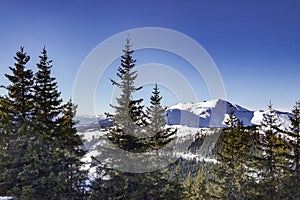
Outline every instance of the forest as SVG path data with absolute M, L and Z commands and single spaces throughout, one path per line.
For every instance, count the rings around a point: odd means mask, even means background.
M 10 74 L 3 74 L 10 84 L 0 86 L 7 93 L 0 97 L 0 196 L 10 196 L 18 199 L 93 199 L 98 200 L 109 199 L 113 200 L 122 199 L 165 199 L 169 200 L 182 199 L 190 200 L 213 199 L 236 200 L 243 199 L 300 199 L 300 102 L 296 102 L 292 109 L 291 126 L 287 129 L 282 129 L 271 103 L 268 107 L 268 111 L 260 125 L 245 127 L 242 121 L 238 120 L 232 111 L 226 121 L 226 127 L 216 129 L 219 134 L 218 140 L 213 149 L 213 156 L 216 162 L 208 162 L 201 160 L 179 158 L 166 167 L 160 167 L 157 161 L 159 150 L 176 140 L 177 128 L 166 127 L 165 114 L 166 108 L 161 101 L 163 97 L 157 84 L 153 89 L 150 100 L 150 106 L 146 107 L 143 103 L 144 99 L 135 97 L 133 93 L 143 89 L 135 85 L 135 81 L 138 75 L 135 69 L 134 51 L 129 40 L 127 38 L 117 73 L 118 80 L 110 80 L 113 85 L 121 90 L 121 95 L 116 99 L 117 105 L 111 105 L 115 113 L 106 113 L 107 117 L 112 119 L 113 125 L 106 128 L 106 137 L 115 148 L 113 152 L 104 150 L 101 144 L 96 148 L 102 149 L 102 153 L 94 157 L 91 165 L 96 166 L 96 178 L 89 178 L 83 159 L 87 152 L 84 146 L 84 142 L 77 133 L 76 126 L 76 105 L 70 100 L 63 103 L 56 79 L 52 74 L 52 62 L 45 47 L 41 51 L 35 72 L 28 68 L 29 57 L 22 46 L 14 56 L 15 62 L 10 68 Z M 196 154 L 207 135 L 203 134 L 191 138 L 189 152 Z M 132 172 L 117 170 L 114 166 L 122 166 Z M 144 173 L 133 173 L 134 169 L 145 169 Z M 118 152 L 119 156 L 112 159 L 111 154 Z M 177 153 L 169 150 L 162 153 Z M 143 159 L 143 154 L 148 159 Z

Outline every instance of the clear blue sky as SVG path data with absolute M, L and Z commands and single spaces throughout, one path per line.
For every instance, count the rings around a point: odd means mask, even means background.
M 20 46 L 25 46 L 25 49 L 32 58 L 29 66 L 34 69 L 41 50 L 45 44 L 54 65 L 53 72 L 59 83 L 64 99 L 69 99 L 72 95 L 73 85 L 77 71 L 85 58 L 94 47 L 104 40 L 115 34 L 129 29 L 149 26 L 169 28 L 184 33 L 201 44 L 210 55 L 218 67 L 224 82 L 228 100 L 250 109 L 264 109 L 271 99 L 276 109 L 289 110 L 296 100 L 300 100 L 300 11 L 300 1 L 295 0 L 176 0 L 150 1 L 146 0 L 126 1 L 111 0 L 107 1 L 97 0 L 93 1 L 87 0 L 38 1 L 28 0 L 24 1 L 8 0 L 0 0 L 0 68 L 1 84 L 7 83 L 3 74 L 9 72 L 8 66 L 12 66 L 14 61 L 13 57 Z M 200 96 L 201 100 L 207 99 L 207 95 Z

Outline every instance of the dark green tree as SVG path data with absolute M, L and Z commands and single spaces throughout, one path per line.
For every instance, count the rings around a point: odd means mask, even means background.
M 204 200 L 209 199 L 210 195 L 209 196 L 206 184 L 207 186 L 207 177 L 206 170 L 203 165 L 198 171 L 198 173 L 195 179 L 193 187 L 193 193 L 194 195 L 192 199 L 195 200 Z
M 291 198 L 289 199 L 296 199 L 300 198 L 300 193 L 298 188 L 300 187 L 300 103 L 298 100 L 292 110 L 293 115 L 290 119 L 291 124 L 290 128 L 287 132 L 290 149 L 292 153 L 291 154 L 290 153 L 288 158 L 291 162 L 289 167 L 290 171 L 290 173 L 287 179 L 286 178 L 285 189 Z
M 56 148 L 55 157 L 55 161 L 52 172 L 57 178 L 58 182 L 55 189 L 57 189 L 58 199 L 82 199 L 85 197 L 86 189 L 87 171 L 82 169 L 84 163 L 81 161 L 86 152 L 83 147 L 83 143 L 79 135 L 77 134 L 75 117 L 76 113 L 76 106 L 69 100 L 64 106 L 62 113 L 62 116 L 58 119 L 59 123 L 57 141 L 54 146 Z
M 29 59 L 22 47 L 15 57 L 16 62 L 14 68 L 10 67 L 13 75 L 5 74 L 11 84 L 5 87 L 8 94 L 0 99 L 0 140 L 4 145 L 0 149 L 0 195 L 14 196 L 20 199 L 82 199 L 84 193 L 83 188 L 84 178 L 85 174 L 80 169 L 82 164 L 80 160 L 84 154 L 82 147 L 82 142 L 77 134 L 74 122 L 75 109 L 74 105 L 70 102 L 63 106 L 61 104 L 60 94 L 57 89 L 57 84 L 54 77 L 51 77 L 51 61 L 49 61 L 44 48 L 38 64 L 38 71 L 33 79 L 33 72 L 24 68 Z
M 107 115 L 112 118 L 114 125 L 108 129 L 107 138 L 113 145 L 105 143 L 98 147 L 100 154 L 94 160 L 97 164 L 97 178 L 92 182 L 91 189 L 91 197 L 99 199 L 167 199 L 170 194 L 171 189 L 170 180 L 167 175 L 163 170 L 152 171 L 150 165 L 152 166 L 155 161 L 155 155 L 151 151 L 159 149 L 158 144 L 162 147 L 169 141 L 172 135 L 170 129 L 165 130 L 164 109 L 160 103 L 161 98 L 157 87 L 156 97 L 152 97 L 152 106 L 147 110 L 152 114 L 148 119 L 143 110 L 144 106 L 141 105 L 143 99 L 134 99 L 134 93 L 142 88 L 140 87 L 135 87 L 135 80 L 137 77 L 137 73 L 134 69 L 135 61 L 132 56 L 133 52 L 129 39 L 127 39 L 125 47 L 124 54 L 121 58 L 121 65 L 118 69 L 119 82 L 111 80 L 112 84 L 119 88 L 121 93 L 117 99 L 117 105 L 111 105 L 116 113 Z M 124 165 L 126 169 L 134 170 L 135 166 L 146 171 L 143 173 L 134 173 L 124 172 L 112 169 L 116 165 Z M 104 179 L 110 177 L 108 181 Z M 156 129 L 152 129 L 156 125 Z M 155 122 L 158 118 L 160 120 Z M 155 109 L 153 112 L 151 109 Z M 170 189 L 166 189 L 168 186 Z
M 261 171 L 261 185 L 263 189 L 262 194 L 263 199 L 280 199 L 284 191 L 282 189 L 282 179 L 288 171 L 288 162 L 287 158 L 291 153 L 288 146 L 287 140 L 283 136 L 283 132 L 280 128 L 280 124 L 278 118 L 274 109 L 271 102 L 268 107 L 268 111 L 265 115 L 262 122 L 261 127 L 262 134 L 260 141 L 261 154 L 260 163 L 262 165 L 259 170 Z
M 8 188 L 6 184 L 6 180 L 5 179 L 7 170 L 6 168 L 8 165 L 7 161 L 6 163 L 8 156 L 8 152 L 7 150 L 9 138 L 8 136 L 8 132 L 6 131 L 6 127 L 8 124 L 6 120 L 5 121 L 6 110 L 7 110 L 6 106 L 9 106 L 5 103 L 7 102 L 1 95 L 0 100 L 0 195 L 6 195 Z
M 157 83 L 153 89 L 152 95 L 150 98 L 150 107 L 148 107 L 146 112 L 148 120 L 147 131 L 147 133 L 150 135 L 146 135 L 150 138 L 150 143 L 151 147 L 150 148 L 154 150 L 158 150 L 162 148 L 173 140 L 173 136 L 176 134 L 177 130 L 175 129 L 176 130 L 169 128 L 165 128 L 166 122 L 166 110 L 167 108 L 162 106 L 161 101 L 162 97 L 160 96 L 160 92 Z
M 62 99 L 59 98 L 61 94 L 58 90 L 57 81 L 56 83 L 56 78 L 52 77 L 51 74 L 52 64 L 51 66 L 52 60 L 49 60 L 45 46 L 42 51 L 42 55 L 38 57 L 41 59 L 37 65 L 38 70 L 35 76 L 35 81 L 34 92 L 35 96 L 34 103 L 35 111 L 34 115 L 36 123 L 41 125 L 45 131 L 45 129 L 53 129 L 58 126 L 57 119 L 62 110 Z M 53 132 L 48 134 L 50 135 L 54 133 Z
M 56 153 L 57 151 L 56 144 L 59 142 L 58 137 L 58 117 L 62 112 L 60 94 L 57 87 L 56 79 L 51 76 L 52 60 L 48 59 L 46 48 L 43 48 L 39 62 L 37 65 L 38 71 L 35 73 L 33 90 L 34 92 L 34 109 L 32 115 L 33 116 L 32 125 L 34 129 L 35 140 L 31 142 L 32 147 L 31 152 L 36 151 L 32 159 L 32 163 L 35 163 L 37 170 L 35 177 L 36 187 L 35 198 L 49 198 L 47 199 L 55 198 L 54 188 L 58 181 L 53 174 L 53 167 L 59 158 Z
M 141 104 L 144 99 L 134 99 L 134 93 L 142 88 L 140 87 L 135 87 L 135 81 L 137 77 L 137 73 L 134 68 L 136 60 L 134 60 L 132 55 L 134 52 L 131 48 L 130 40 L 127 38 L 121 61 L 121 65 L 118 69 L 117 75 L 120 80 L 118 81 L 111 80 L 113 85 L 120 89 L 120 96 L 116 100 L 118 105 L 110 105 L 115 110 L 114 114 L 106 114 L 113 119 L 113 126 L 108 129 L 107 137 L 112 145 L 108 144 L 108 148 L 105 144 L 98 147 L 100 153 L 95 160 L 97 164 L 97 172 L 98 176 L 92 184 L 91 192 L 92 196 L 99 195 L 99 190 L 103 189 L 110 194 L 110 197 L 104 197 L 109 199 L 113 196 L 119 197 L 125 199 L 133 199 L 133 198 L 138 190 L 141 195 L 143 192 L 143 183 L 145 183 L 145 178 L 143 174 L 131 173 L 119 171 L 111 169 L 113 165 L 123 165 L 128 169 L 133 170 L 135 166 L 142 163 L 136 163 L 135 160 L 139 153 L 144 152 L 147 147 L 145 144 L 145 135 L 146 118 Z M 110 177 L 109 181 L 103 181 L 103 175 L 105 174 Z M 118 159 L 110 159 L 116 157 L 113 155 L 118 155 Z M 110 161 L 107 163 L 108 157 Z M 115 188 L 116 184 L 119 187 Z M 133 155 L 130 153 L 136 153 Z
M 228 118 L 225 123 L 227 127 L 222 130 L 221 136 L 219 139 L 221 140 L 221 144 L 218 150 L 217 160 L 220 162 L 217 172 L 218 177 L 220 186 L 223 190 L 221 197 L 224 199 L 243 199 L 243 188 L 246 178 L 244 166 L 245 162 L 246 164 L 245 155 L 248 148 L 246 142 L 245 144 L 246 138 L 244 128 L 242 122 L 235 117 L 234 112 L 231 112 Z
M 9 106 L 5 106 L 7 110 L 5 115 L 10 119 L 12 131 L 17 132 L 18 128 L 22 126 L 25 121 L 32 119 L 33 101 L 33 95 L 32 91 L 33 83 L 33 74 L 32 70 L 26 68 L 26 64 L 29 62 L 30 58 L 24 51 L 24 47 L 21 47 L 19 52 L 17 52 L 15 58 L 16 62 L 13 67 L 9 67 L 13 74 L 11 75 L 5 73 L 5 76 L 11 84 L 5 87 L 8 93 L 5 99 L 1 99 L 8 102 L 4 102 L 10 105 Z
M 293 157 L 293 167 L 297 181 L 298 182 L 300 183 L 300 101 L 297 101 L 295 105 L 293 109 L 292 108 L 293 117 L 290 118 L 291 124 L 289 135 L 290 136 L 292 137 L 290 141 L 291 145 L 292 145 Z
M 27 187 L 31 179 L 28 179 L 30 171 L 27 170 L 27 163 L 30 162 L 28 154 L 29 143 L 34 138 L 32 134 L 32 126 L 30 126 L 30 121 L 32 120 L 33 102 L 32 85 L 33 87 L 33 72 L 25 67 L 31 58 L 24 52 L 24 51 L 23 46 L 16 54 L 14 67 L 9 67 L 13 75 L 5 74 L 6 77 L 10 83 L 8 86 L 4 86 L 7 92 L 7 95 L 1 99 L 1 132 L 1 139 L 5 144 L 4 148 L 1 148 L 1 154 L 0 184 L 3 189 L 1 195 L 7 195 L 22 196 L 23 193 L 32 189 Z
M 125 49 L 123 50 L 124 54 L 121 58 L 121 65 L 118 69 L 117 77 L 121 78 L 119 82 L 111 80 L 112 84 L 118 87 L 121 91 L 120 97 L 116 98 L 117 102 L 117 105 L 111 105 L 114 110 L 115 110 L 115 114 L 109 116 L 114 120 L 114 126 L 109 130 L 108 139 L 120 148 L 124 150 L 133 152 L 137 152 L 141 151 L 142 145 L 139 139 L 143 137 L 143 129 L 146 124 L 142 103 L 143 99 L 134 99 L 134 93 L 143 87 L 135 87 L 134 83 L 137 77 L 137 73 L 134 69 L 135 64 L 136 60 L 133 59 L 132 55 L 134 51 L 131 48 L 130 40 L 128 38 L 126 41 Z
M 193 199 L 193 198 L 195 195 L 193 189 L 193 181 L 191 173 L 189 172 L 187 175 L 187 176 L 184 182 L 183 183 L 183 199 L 188 200 Z

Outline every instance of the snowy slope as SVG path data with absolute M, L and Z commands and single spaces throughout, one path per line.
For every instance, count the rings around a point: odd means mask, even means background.
M 211 150 L 215 144 L 219 136 L 219 133 L 218 129 L 210 129 L 213 127 L 224 127 L 224 121 L 228 116 L 231 111 L 235 112 L 236 117 L 243 121 L 245 126 L 254 125 L 259 125 L 268 111 L 252 111 L 242 107 L 220 99 L 195 103 L 180 103 L 172 106 L 167 109 L 167 127 L 175 128 L 177 129 L 176 146 L 173 147 L 176 149 L 176 156 L 186 158 L 196 159 L 199 160 L 206 159 L 210 160 L 212 155 Z M 96 168 L 91 166 L 92 158 L 100 154 L 97 147 L 98 145 L 106 147 L 108 144 L 105 138 L 105 131 L 104 127 L 111 125 L 112 121 L 102 116 L 90 117 L 92 116 L 80 116 L 76 118 L 81 121 L 77 127 L 78 133 L 83 140 L 85 148 L 88 152 L 82 160 L 88 163 L 84 167 L 85 169 L 89 169 L 89 175 L 91 179 L 94 177 Z M 196 135 L 198 133 L 206 135 L 205 139 L 197 155 L 193 155 L 187 150 Z M 284 128 L 288 128 L 290 124 L 289 118 L 293 116 L 289 113 L 276 111 L 280 123 Z
M 90 115 L 77 115 L 75 119 L 77 122 L 78 120 L 77 129 L 79 131 L 81 131 L 89 129 L 99 129 L 107 127 L 112 125 L 113 124 L 112 120 L 103 115 L 94 116 Z
M 206 101 L 195 103 L 181 103 L 171 106 L 167 110 L 167 125 L 180 125 L 197 128 L 202 127 L 224 127 L 225 125 L 224 121 L 228 116 L 231 111 L 234 111 L 236 117 L 242 121 L 243 121 L 244 126 L 260 125 L 265 115 L 269 111 L 258 110 L 260 111 L 252 111 L 235 104 L 233 104 L 227 101 L 219 99 L 214 100 Z M 78 131 L 85 130 L 91 128 L 103 128 L 112 125 L 113 122 L 109 119 L 102 115 L 103 116 L 77 116 L 77 119 L 80 121 L 77 127 Z M 288 128 L 290 124 L 289 118 L 293 116 L 291 113 L 276 111 L 280 123 L 284 128 Z
M 219 99 L 214 100 L 195 103 L 180 103 L 172 106 L 168 108 L 167 113 L 167 121 L 168 125 L 182 125 L 192 127 L 225 127 L 224 121 L 228 116 L 231 111 L 234 111 L 236 117 L 242 121 L 245 126 L 257 125 L 261 124 L 261 122 L 265 114 L 269 111 L 251 111 L 238 105 L 233 104 L 227 101 Z M 292 115 L 290 113 L 275 111 L 281 123 L 286 129 L 290 123 L 289 119 Z

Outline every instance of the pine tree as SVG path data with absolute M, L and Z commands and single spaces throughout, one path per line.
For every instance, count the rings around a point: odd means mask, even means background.
M 289 140 L 290 149 L 292 153 L 290 155 L 289 160 L 291 160 L 290 172 L 289 177 L 287 181 L 285 189 L 293 199 L 297 199 L 300 197 L 300 193 L 298 188 L 300 187 L 300 101 L 297 101 L 292 111 L 293 117 L 289 118 L 291 123 L 290 129 L 287 133 Z
M 53 173 L 57 176 L 59 182 L 56 185 L 60 187 L 56 187 L 59 199 L 83 199 L 85 195 L 85 184 L 87 173 L 85 170 L 81 169 L 84 163 L 81 160 L 86 152 L 83 148 L 83 144 L 81 138 L 77 135 L 77 131 L 75 126 L 76 122 L 74 118 L 76 114 L 76 106 L 69 100 L 64 106 L 62 113 L 62 117 L 59 118 L 59 124 L 57 142 L 54 147 L 57 149 L 55 153 L 57 157 L 55 161 Z
M 243 185 L 245 181 L 245 170 L 243 165 L 245 162 L 244 157 L 246 152 L 248 148 L 245 142 L 245 134 L 242 122 L 241 122 L 235 117 L 234 112 L 230 112 L 228 119 L 224 122 L 228 127 L 223 129 L 221 137 L 221 145 L 218 150 L 218 154 L 217 159 L 220 163 L 220 165 L 217 172 L 219 183 L 222 188 L 222 198 L 227 199 L 242 199 L 242 191 Z
M 187 176 L 183 184 L 183 199 L 188 200 L 194 199 L 193 198 L 194 195 L 193 190 L 193 182 L 192 177 L 190 171 L 187 175 Z
M 219 164 L 221 163 L 210 163 L 207 167 L 208 172 L 207 173 L 207 181 L 205 187 L 206 185 L 207 191 L 207 199 L 221 199 L 224 197 L 224 193 L 227 191 L 224 191 L 222 185 L 219 183 L 222 183 L 224 181 L 224 177 L 222 180 L 218 172 L 219 172 L 223 170 L 221 165 Z
M 14 116 L 12 122 L 15 131 L 22 125 L 24 121 L 31 119 L 31 114 L 33 107 L 33 96 L 32 92 L 33 80 L 33 74 L 32 70 L 26 68 L 26 64 L 29 62 L 30 58 L 24 51 L 24 47 L 21 47 L 19 52 L 16 53 L 15 60 L 16 60 L 15 67 L 8 67 L 13 73 L 13 75 L 5 74 L 6 78 L 12 83 L 8 86 L 6 88 L 8 92 L 8 98 L 10 105 L 13 108 L 10 110 L 10 117 Z
M 5 87 L 8 93 L 6 96 L 0 99 L 0 119 L 0 142 L 5 144 L 0 150 L 0 195 L 5 195 L 14 196 L 20 199 L 82 199 L 84 178 L 85 174 L 80 169 L 82 164 L 80 161 L 84 154 L 82 150 L 82 142 L 77 134 L 74 122 L 75 108 L 72 103 L 68 102 L 65 106 L 61 106 L 60 94 L 57 89 L 55 78 L 51 76 L 51 61 L 48 60 L 45 48 L 40 57 L 40 61 L 37 65 L 39 70 L 33 80 L 33 72 L 30 70 L 26 70 L 25 66 L 29 59 L 22 47 L 20 52 L 17 52 L 16 58 L 15 68 L 10 67 L 14 75 L 6 75 L 11 84 Z
M 262 131 L 263 132 L 260 143 L 262 154 L 261 162 L 262 166 L 261 170 L 262 180 L 261 184 L 263 185 L 263 192 L 262 196 L 266 199 L 276 199 L 276 198 L 280 199 L 280 196 L 283 191 L 282 190 L 281 180 L 284 176 L 287 171 L 287 156 L 290 154 L 286 139 L 282 138 L 282 132 L 279 127 L 281 127 L 276 114 L 271 103 L 270 103 L 268 107 L 268 113 L 264 117 L 263 121 L 261 125 Z
M 116 198 L 125 199 L 167 199 L 170 195 L 171 185 L 166 173 L 161 170 L 136 174 L 138 173 L 131 173 L 114 170 L 109 168 L 115 165 L 126 165 L 130 170 L 134 170 L 136 166 L 142 166 L 145 171 L 151 171 L 153 163 L 151 159 L 154 157 L 151 150 L 156 150 L 166 145 L 172 135 L 170 129 L 164 129 L 165 123 L 164 114 L 165 108 L 161 107 L 159 92 L 157 87 L 156 95 L 151 103 L 154 105 L 147 110 L 155 115 L 155 120 L 152 114 L 148 119 L 143 110 L 142 104 L 143 99 L 134 99 L 134 93 L 142 88 L 134 85 L 137 74 L 134 70 L 135 61 L 132 56 L 133 52 L 129 39 L 127 39 L 123 55 L 121 61 L 121 65 L 118 69 L 117 75 L 120 80 L 119 82 L 111 80 L 112 84 L 119 88 L 121 91 L 120 97 L 117 98 L 117 105 L 111 105 L 116 113 L 107 115 L 112 118 L 114 123 L 113 127 L 109 128 L 107 137 L 115 146 L 109 146 L 109 152 L 105 144 L 98 147 L 101 154 L 94 159 L 97 164 L 97 178 L 92 182 L 91 189 L 91 196 L 104 199 L 112 199 Z M 144 155 L 138 153 L 148 153 L 147 158 L 136 164 L 136 159 Z M 120 157 L 111 161 L 107 162 L 107 158 L 111 158 L 111 153 Z M 104 175 L 111 178 L 108 180 L 103 180 Z M 156 129 L 151 128 L 156 125 Z
M 162 198 L 160 199 L 169 199 L 180 200 L 184 198 L 184 191 L 188 188 L 184 189 L 184 183 L 187 178 L 187 174 L 183 175 L 182 170 L 177 161 L 175 161 L 175 162 L 166 167 L 161 170 L 160 171 L 161 180 L 158 183 L 158 187 L 159 187 L 158 191 L 162 193 Z M 164 181 L 166 182 L 164 184 L 163 180 Z
M 42 51 L 42 55 L 40 57 L 40 61 L 37 65 L 38 71 L 35 75 L 35 83 L 34 90 L 35 98 L 34 102 L 35 110 L 34 117 L 35 115 L 35 121 L 39 124 L 45 129 L 52 129 L 57 126 L 57 119 L 61 111 L 61 107 L 62 99 L 59 98 L 61 94 L 58 90 L 57 82 L 55 78 L 51 76 L 52 60 L 49 60 L 47 54 L 45 46 Z M 53 134 L 52 132 L 48 134 Z
M 120 148 L 127 151 L 136 152 L 140 152 L 142 147 L 143 147 L 138 138 L 143 138 L 143 129 L 146 124 L 142 103 L 143 99 L 134 99 L 133 94 L 137 91 L 143 87 L 135 87 L 134 84 L 135 80 L 137 77 L 137 73 L 134 69 L 135 64 L 136 60 L 133 59 L 132 55 L 134 51 L 131 48 L 130 40 L 128 38 L 126 41 L 125 49 L 123 50 L 124 54 L 121 60 L 121 65 L 118 69 L 117 75 L 120 79 L 120 82 L 118 82 L 111 80 L 112 84 L 118 87 L 121 91 L 120 97 L 117 98 L 117 105 L 111 105 L 115 111 L 115 115 L 109 115 L 114 120 L 114 126 L 110 130 L 108 136 L 109 140 Z
M 249 126 L 244 128 L 244 133 L 246 134 L 246 138 L 244 138 L 245 142 L 245 144 L 247 144 L 248 149 L 245 153 L 243 157 L 244 159 L 243 165 L 244 165 L 245 180 L 243 181 L 242 194 L 242 198 L 245 199 L 259 199 L 264 198 L 261 196 L 263 189 L 260 184 L 261 171 L 263 170 L 262 163 L 262 151 L 260 139 L 260 133 L 259 131 L 260 127 L 256 125 L 252 126 Z
M 110 105 L 115 110 L 114 114 L 106 114 L 112 118 L 114 124 L 109 129 L 107 135 L 108 140 L 114 145 L 109 144 L 108 151 L 106 146 L 102 145 L 98 147 L 101 154 L 96 159 L 97 164 L 98 177 L 92 184 L 92 193 L 98 193 L 103 182 L 102 178 L 103 174 L 107 174 L 111 179 L 105 183 L 104 189 L 112 195 L 120 196 L 121 195 L 123 199 L 131 199 L 135 196 L 137 191 L 141 194 L 145 193 L 145 184 L 148 184 L 146 174 L 127 173 L 109 169 L 111 167 L 115 165 L 121 165 L 128 169 L 133 170 L 136 165 L 145 165 L 142 163 L 136 163 L 135 161 L 138 154 L 146 151 L 149 145 L 145 143 L 145 127 L 147 124 L 142 104 L 143 99 L 134 99 L 134 93 L 143 87 L 135 87 L 135 80 L 137 77 L 137 73 L 134 69 L 136 60 L 134 60 L 132 55 L 134 52 L 131 48 L 130 40 L 127 38 L 125 46 L 124 53 L 121 57 L 121 65 L 118 69 L 117 77 L 120 79 L 119 82 L 111 80 L 112 84 L 119 88 L 121 93 L 117 99 L 117 105 Z M 103 160 L 111 159 L 112 155 L 111 154 L 120 156 L 118 159 L 114 159 L 104 163 Z M 115 185 L 119 186 L 116 190 Z M 133 155 L 130 153 L 136 153 Z
M 202 166 L 199 170 L 194 182 L 193 189 L 194 192 L 193 193 L 194 195 L 193 200 L 205 200 L 209 198 L 209 195 L 207 194 L 206 181 L 206 172 L 204 166 Z
M 33 133 L 32 126 L 29 125 L 32 118 L 33 102 L 32 85 L 33 87 L 33 72 L 25 67 L 28 62 L 29 62 L 30 58 L 24 51 L 22 46 L 14 58 L 16 61 L 13 67 L 9 67 L 13 75 L 5 74 L 6 77 L 11 84 L 3 88 L 7 89 L 7 95 L 1 99 L 1 113 L 3 114 L 1 117 L 1 138 L 6 142 L 5 149 L 2 149 L 1 168 L 0 184 L 5 188 L 4 195 L 16 194 L 16 196 L 21 196 L 23 192 L 30 190 L 32 188 L 26 188 L 30 181 L 28 178 L 30 176 L 26 166 L 29 161 L 28 150 L 30 141 L 34 138 L 32 134 Z
M 293 168 L 295 173 L 296 179 L 297 177 L 297 182 L 300 182 L 300 101 L 297 101 L 292 111 L 293 115 L 294 116 L 290 118 L 291 124 L 289 135 L 292 137 L 290 141 L 291 145 L 292 143 L 293 157 Z
M 166 109 L 168 108 L 161 106 L 161 101 L 162 97 L 160 96 L 160 92 L 158 87 L 157 84 L 156 84 L 152 93 L 152 95 L 150 99 L 150 107 L 147 108 L 147 117 L 149 121 L 147 127 L 148 137 L 152 138 L 151 139 L 151 149 L 158 150 L 162 148 L 166 145 L 171 142 L 173 138 L 172 137 L 176 134 L 177 130 L 173 130 L 170 128 L 165 128 L 166 122 Z
M 37 172 L 34 177 L 36 185 L 35 187 L 34 198 L 50 198 L 55 196 L 54 192 L 54 188 L 57 183 L 52 180 L 57 180 L 53 177 L 52 169 L 56 162 L 57 157 L 55 157 L 57 149 L 55 146 L 58 142 L 57 132 L 58 126 L 58 117 L 61 113 L 61 104 L 60 93 L 57 88 L 57 84 L 54 77 L 51 77 L 52 60 L 48 60 L 47 52 L 45 48 L 43 48 L 41 57 L 39 56 L 40 60 L 37 64 L 38 71 L 35 73 L 33 89 L 34 93 L 34 108 L 32 114 L 32 125 L 34 128 L 34 135 L 35 139 L 31 143 L 31 163 L 35 163 L 33 167 L 39 170 L 30 169 Z
M 6 168 L 8 165 L 7 161 L 8 155 L 7 146 L 8 148 L 8 142 L 9 140 L 8 133 L 6 130 L 8 123 L 5 119 L 6 117 L 5 118 L 7 107 L 6 109 L 7 104 L 4 103 L 8 102 L 3 98 L 5 97 L 0 96 L 0 195 L 6 195 L 6 193 L 8 190 L 8 188 L 6 184 L 6 174 L 7 170 Z

